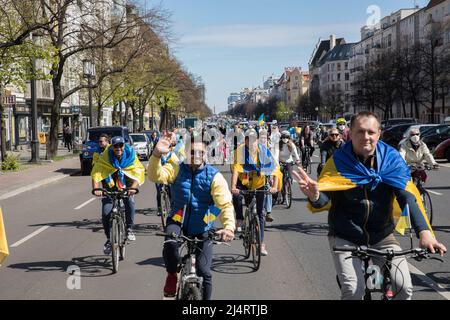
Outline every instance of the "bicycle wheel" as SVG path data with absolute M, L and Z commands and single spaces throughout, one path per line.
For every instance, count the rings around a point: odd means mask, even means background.
M 191 283 L 191 284 L 186 285 L 184 291 L 182 295 L 182 300 L 202 300 L 202 296 L 200 288 L 195 284 Z
M 120 238 L 120 234 L 119 236 L 120 230 L 118 224 L 117 219 L 113 218 L 111 222 L 110 232 L 111 250 L 112 259 L 113 273 L 117 273 L 119 268 L 119 252 Z
M 244 226 L 242 232 L 243 240 L 243 244 L 245 252 L 245 259 L 247 259 L 250 257 L 251 249 L 250 251 L 251 245 L 251 237 L 250 226 L 251 226 L 249 209 L 247 209 L 245 214 L 244 221 Z
M 292 190 L 291 179 L 289 178 L 284 182 L 286 182 L 285 193 L 286 203 L 285 205 L 288 210 L 291 207 L 292 203 Z
M 251 244 L 252 262 L 253 260 L 254 270 L 258 271 L 260 266 L 261 260 L 261 240 L 260 227 L 259 218 L 255 216 L 252 220 L 251 235 L 252 240 Z
M 422 200 L 425 210 L 426 213 L 430 223 L 430 226 L 432 226 L 433 214 L 432 202 L 431 197 L 427 190 L 423 189 L 422 191 L 421 189 L 421 196 Z
M 168 196 L 167 193 L 164 192 L 162 202 L 163 200 L 163 205 L 161 217 L 162 226 L 164 231 L 165 231 L 167 218 L 169 214 L 170 206 L 170 201 Z

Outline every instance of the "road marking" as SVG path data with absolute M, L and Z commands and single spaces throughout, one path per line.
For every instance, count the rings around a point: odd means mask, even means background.
M 97 199 L 98 198 L 92 198 L 90 199 L 79 206 L 75 208 L 74 209 L 74 210 L 78 210 L 85 206 L 93 201 Z
M 319 158 L 319 156 L 317 155 L 313 155 L 313 157 Z
M 441 196 L 444 194 L 436 192 L 429 190 L 427 190 L 428 192 L 433 194 L 436 195 Z
M 56 182 L 67 177 L 69 177 L 69 175 L 59 175 L 54 177 L 53 177 L 40 181 L 27 185 L 29 186 L 22 187 L 7 193 L 1 196 L 0 197 L 0 201 L 3 200 L 10 198 L 25 192 L 38 188 L 51 183 Z
M 450 164 L 440 163 L 439 162 L 439 166 L 450 168 Z
M 445 299 L 450 300 L 450 291 L 447 290 L 428 277 L 421 271 L 412 265 L 412 264 L 408 263 L 410 271 L 414 273 L 428 286 L 444 297 Z
M 44 226 L 42 227 L 24 238 L 15 243 L 10 246 L 12 248 L 17 247 L 30 239 L 35 236 L 44 231 L 51 226 Z

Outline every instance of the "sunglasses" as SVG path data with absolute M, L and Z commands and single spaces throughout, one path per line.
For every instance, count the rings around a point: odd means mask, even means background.
M 410 136 L 418 136 L 421 134 L 417 133 L 414 133 L 410 134 Z
M 124 146 L 124 144 L 122 143 L 117 144 L 113 145 L 113 148 L 123 148 Z
M 335 136 L 335 137 L 340 135 L 335 133 L 334 134 L 330 134 L 330 136 Z

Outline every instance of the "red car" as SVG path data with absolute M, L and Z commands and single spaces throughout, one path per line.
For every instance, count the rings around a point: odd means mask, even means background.
M 446 160 L 450 161 L 450 139 L 448 139 L 444 141 L 437 146 L 434 152 L 434 157 L 437 159 L 448 159 Z

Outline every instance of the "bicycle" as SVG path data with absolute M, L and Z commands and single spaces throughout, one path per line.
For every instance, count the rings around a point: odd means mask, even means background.
M 170 204 L 170 190 L 168 185 L 162 185 L 161 188 L 161 195 L 162 207 L 161 218 L 163 230 L 165 231 L 167 224 L 167 217 L 169 216 L 170 212 L 171 205 Z
M 302 165 L 303 165 L 303 167 L 308 174 L 311 174 L 312 170 L 312 164 L 310 151 L 310 147 L 306 145 L 303 149 L 303 151 L 301 152 L 305 153 L 305 160 Z
M 91 190 L 94 196 L 96 191 L 101 191 L 103 195 L 111 199 L 113 203 L 112 211 L 110 217 L 110 233 L 111 251 L 112 259 L 113 273 L 117 273 L 119 269 L 119 261 L 125 260 L 125 249 L 127 242 L 127 233 L 125 211 L 125 207 L 122 199 L 128 198 L 128 191 L 133 190 L 138 194 L 140 190 L 132 188 L 129 188 L 118 191 L 109 191 L 101 188 Z
M 164 241 L 164 243 L 171 242 L 175 242 L 181 244 L 181 250 L 186 249 L 186 253 L 180 260 L 178 267 L 178 282 L 177 287 L 176 300 L 203 300 L 203 278 L 197 275 L 196 268 L 197 259 L 196 258 L 196 253 L 201 250 L 199 244 L 207 241 L 174 233 L 170 234 L 164 233 L 158 233 L 157 236 L 164 236 L 170 239 Z M 222 244 L 230 246 L 228 243 L 221 241 L 217 235 L 215 234 L 216 230 L 209 230 L 207 240 L 212 240 L 212 244 L 216 245 L 218 244 Z
M 393 265 L 392 262 L 395 257 L 405 256 L 407 258 L 412 258 L 417 261 L 421 261 L 427 259 L 437 260 L 443 262 L 443 260 L 435 257 L 431 257 L 430 253 L 427 249 L 415 248 L 408 250 L 398 251 L 390 250 L 382 251 L 364 246 L 347 246 L 341 247 L 335 246 L 332 251 L 339 252 L 351 252 L 351 256 L 346 258 L 347 259 L 357 258 L 362 260 L 364 264 L 363 268 L 365 281 L 365 291 L 364 300 L 372 300 L 372 293 L 378 292 L 382 293 L 382 300 L 393 300 L 395 296 L 392 286 L 391 271 Z M 374 272 L 370 273 L 370 268 L 369 263 L 371 259 L 377 259 L 385 258 L 386 262 L 384 266 L 380 285 L 380 277 L 375 277 Z M 336 277 L 339 287 L 341 287 L 341 285 L 338 277 Z M 369 288 L 368 285 L 369 281 L 374 281 L 370 283 L 373 288 Z M 377 289 L 376 287 L 381 285 L 381 288 Z
M 244 219 L 244 223 L 242 233 L 243 244 L 245 252 L 245 259 L 248 259 L 252 254 L 253 270 L 258 271 L 260 266 L 261 260 L 261 228 L 259 218 L 257 213 L 256 194 L 262 192 L 266 195 L 268 194 L 268 190 L 240 190 L 240 195 L 252 195 L 252 199 L 250 203 L 245 212 Z
M 417 188 L 419 192 L 431 227 L 433 218 L 433 209 L 431 197 L 429 193 L 424 186 L 426 182 L 428 177 L 426 171 L 430 171 L 434 168 L 428 165 L 421 166 L 413 165 L 409 165 L 410 171 L 411 169 L 411 174 L 413 181 Z
M 282 196 L 283 202 L 285 205 L 287 210 L 291 207 L 292 203 L 292 184 L 293 180 L 290 174 L 289 167 L 293 165 L 292 163 L 280 163 L 280 165 L 283 177 L 282 186 Z

